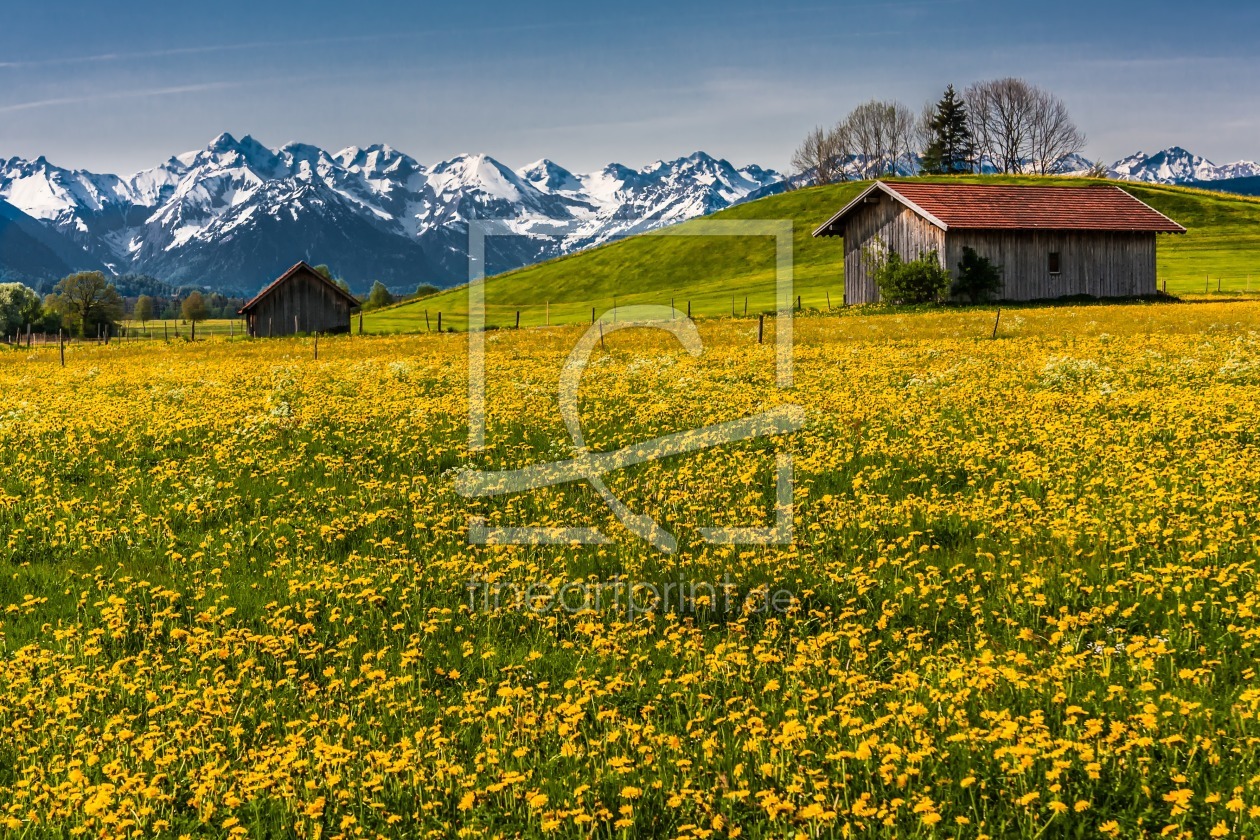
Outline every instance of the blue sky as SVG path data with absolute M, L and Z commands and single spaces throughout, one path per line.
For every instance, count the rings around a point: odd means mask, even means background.
M 617 8 L 584 2 L 281 2 L 222 0 L 198 4 L 5 1 L 0 8 L 0 157 L 45 155 L 60 165 L 123 173 L 154 165 L 173 153 L 203 147 L 217 133 L 250 134 L 271 146 L 298 139 L 332 149 L 384 141 L 428 164 L 461 152 L 486 152 L 515 167 L 545 156 L 578 171 L 614 160 L 636 166 L 702 149 L 735 162 L 784 167 L 797 139 L 814 124 L 831 123 L 865 98 L 899 98 L 916 109 L 950 82 L 1019 75 L 1060 93 L 1091 140 L 1086 153 L 1109 162 L 1132 152 L 1180 144 L 1219 163 L 1260 156 L 1260 4 L 1206 0 L 1195 3 L 1060 0 L 1055 6 L 990 0 L 906 0 L 902 2 L 641 2 Z

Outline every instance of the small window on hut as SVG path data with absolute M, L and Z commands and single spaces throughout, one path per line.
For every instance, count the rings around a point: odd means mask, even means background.
M 1051 275 L 1057 275 L 1061 273 L 1060 256 L 1059 252 L 1050 252 L 1048 255 L 1048 270 Z

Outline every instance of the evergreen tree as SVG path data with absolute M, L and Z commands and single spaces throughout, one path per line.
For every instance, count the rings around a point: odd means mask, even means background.
M 928 126 L 931 139 L 923 153 L 922 169 L 929 174 L 957 174 L 971 171 L 975 157 L 975 143 L 969 128 L 965 102 L 958 97 L 951 83 L 944 93 Z

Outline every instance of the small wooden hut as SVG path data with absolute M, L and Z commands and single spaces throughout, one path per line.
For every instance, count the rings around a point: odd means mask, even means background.
M 268 285 L 240 309 L 238 314 L 245 316 L 249 335 L 257 337 L 283 336 L 298 333 L 349 333 L 351 323 L 351 313 L 360 306 L 357 299 L 302 260 Z
M 1156 238 L 1159 233 L 1182 234 L 1185 228 L 1116 186 L 1039 186 L 877 181 L 815 231 L 814 237 L 843 236 L 846 304 L 877 303 L 880 294 L 863 258 L 870 246 L 896 251 L 906 261 L 935 251 L 943 267 L 955 273 L 966 246 L 1004 268 L 1002 298 L 1010 300 L 1048 299 L 1068 296 L 1121 297 L 1156 294 Z

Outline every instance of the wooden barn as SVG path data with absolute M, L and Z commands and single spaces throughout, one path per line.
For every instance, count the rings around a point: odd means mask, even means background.
M 1120 297 L 1156 294 L 1156 237 L 1160 233 L 1182 234 L 1186 229 L 1116 186 L 1028 186 L 877 181 L 814 232 L 815 237 L 843 236 L 846 304 L 877 303 L 880 294 L 864 263 L 863 255 L 872 245 L 893 250 L 908 261 L 935 250 L 943 267 L 955 274 L 966 246 L 1003 268 L 1004 285 L 1000 297 L 1009 300 L 1049 299 L 1068 296 Z
M 266 287 L 240 309 L 238 313 L 246 317 L 248 335 L 258 337 L 282 336 L 297 333 L 346 333 L 350 331 L 352 311 L 361 305 L 354 297 L 303 261 L 295 265 Z

